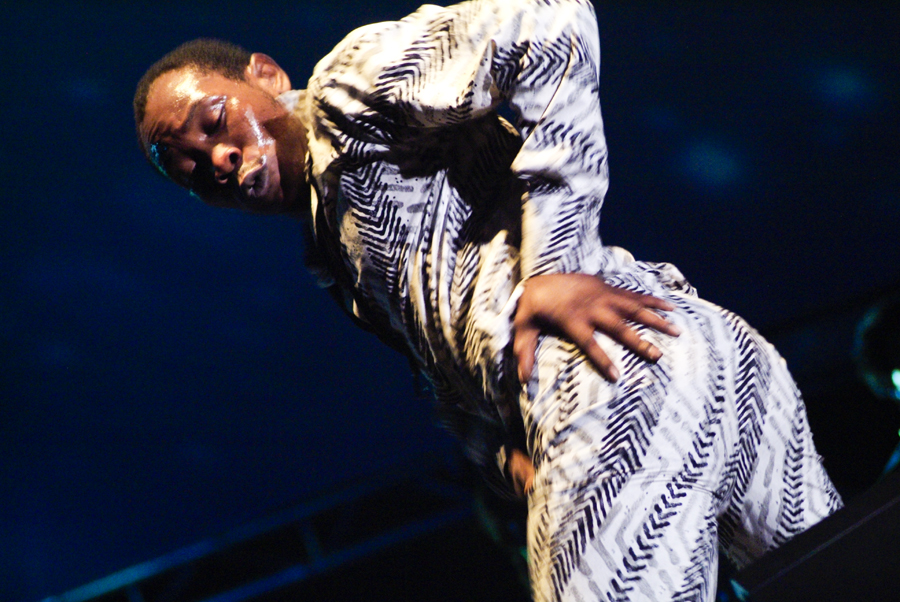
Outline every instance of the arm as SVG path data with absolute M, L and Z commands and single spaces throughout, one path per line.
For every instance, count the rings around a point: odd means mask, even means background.
M 506 100 L 518 116 L 517 127 L 524 142 L 510 169 L 530 187 L 522 209 L 521 288 L 538 275 L 575 272 L 601 273 L 605 254 L 598 235 L 599 213 L 607 185 L 606 147 L 599 101 L 599 43 L 596 20 L 590 3 L 571 0 L 545 2 L 469 2 L 447 8 L 427 6 L 400 22 L 379 24 L 358 30 L 316 67 L 328 83 L 314 93 L 329 106 L 339 107 L 343 126 L 317 138 L 311 146 L 345 156 L 360 148 L 346 133 L 368 142 L 366 153 L 389 141 L 377 139 L 378 123 L 384 121 L 415 128 L 440 127 L 479 117 Z M 597 329 L 648 360 L 656 360 L 659 351 L 640 340 L 626 320 L 673 333 L 653 310 L 669 308 L 664 302 L 614 289 L 592 279 L 572 289 L 583 292 L 589 281 L 595 290 L 565 306 L 559 294 L 533 294 L 549 289 L 545 283 L 528 287 L 516 315 L 516 354 L 525 373 L 529 373 L 539 328 L 553 328 L 577 342 L 602 373 L 614 380 L 614 369 L 589 334 Z M 322 109 L 316 131 L 327 133 L 333 115 Z M 552 284 L 570 290 L 564 280 Z M 591 298 L 590 309 L 582 300 Z
M 524 143 L 510 168 L 529 188 L 522 207 L 521 279 L 538 274 L 569 272 L 600 273 L 603 251 L 596 231 L 607 184 L 606 146 L 599 102 L 599 40 L 592 6 L 587 0 L 470 1 L 446 8 L 427 6 L 399 22 L 375 24 L 356 31 L 320 62 L 310 83 L 311 94 L 320 104 L 314 108 L 313 171 L 329 199 L 332 195 L 324 175 L 334 160 L 361 161 L 391 144 L 382 134 L 397 127 L 428 128 L 449 125 L 480 117 L 506 101 L 517 115 L 516 126 Z

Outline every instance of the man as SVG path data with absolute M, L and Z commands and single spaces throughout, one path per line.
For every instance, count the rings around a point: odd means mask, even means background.
M 536 600 L 712 600 L 719 543 L 738 564 L 748 562 L 840 507 L 840 501 L 815 452 L 802 403 L 782 360 L 760 336 L 735 315 L 699 299 L 673 265 L 636 262 L 624 251 L 602 245 L 598 234 L 599 210 L 607 185 L 606 149 L 598 98 L 599 46 L 595 16 L 588 1 L 500 2 L 470 2 L 447 8 L 426 6 L 404 20 L 355 30 L 317 65 L 306 91 L 292 91 L 288 75 L 269 57 L 203 41 L 180 48 L 153 66 L 139 84 L 134 102 L 138 134 L 147 155 L 162 173 L 211 204 L 265 213 L 285 213 L 306 220 L 312 232 L 310 265 L 355 320 L 407 355 L 432 384 L 440 404 L 478 462 L 488 466 L 495 459 L 529 499 L 529 563 Z M 533 469 L 511 441 L 520 414 Z M 517 116 L 514 127 L 497 115 L 503 103 Z

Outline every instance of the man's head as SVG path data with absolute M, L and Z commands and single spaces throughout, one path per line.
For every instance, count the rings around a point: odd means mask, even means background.
M 191 191 L 209 204 L 265 213 L 283 213 L 296 211 L 308 193 L 305 172 L 306 133 L 302 124 L 275 97 L 291 88 L 288 76 L 271 58 L 262 54 L 251 54 L 238 47 L 216 40 L 194 40 L 174 50 L 151 67 L 138 84 L 134 100 L 135 119 L 140 143 L 150 161 L 168 178 Z

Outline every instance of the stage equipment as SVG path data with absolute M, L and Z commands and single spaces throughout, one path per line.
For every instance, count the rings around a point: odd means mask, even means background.
M 465 467 L 446 460 L 421 462 L 413 469 L 383 476 L 278 513 L 226 534 L 121 571 L 42 602 L 272 602 L 290 600 L 391 602 L 403 601 L 482 602 L 529 602 L 530 596 L 522 578 L 523 558 L 495 542 L 509 538 L 508 520 L 519 518 L 495 509 L 471 491 L 476 478 Z
M 900 554 L 896 551 L 900 531 L 900 473 L 894 472 L 842 509 L 740 572 L 733 581 L 740 600 L 755 602 L 847 602 L 861 600 L 868 602 L 895 602 L 900 599 L 900 588 L 896 583 L 900 568 Z

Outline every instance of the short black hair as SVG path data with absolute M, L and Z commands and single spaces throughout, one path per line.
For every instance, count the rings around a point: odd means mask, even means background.
M 133 102 L 135 122 L 138 129 L 144 120 L 149 89 L 160 76 L 168 72 L 188 66 L 193 66 L 204 72 L 216 72 L 230 79 L 241 81 L 245 80 L 245 70 L 250 61 L 251 53 L 239 46 L 221 40 L 206 38 L 199 38 L 181 45 L 164 56 L 151 66 L 138 82 Z

